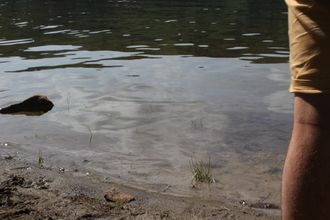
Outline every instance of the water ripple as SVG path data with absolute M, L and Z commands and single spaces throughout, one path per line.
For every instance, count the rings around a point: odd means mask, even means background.
M 10 40 L 6 40 L 0 41 L 0 46 L 7 46 L 12 45 L 23 44 L 32 43 L 35 41 L 31 38 L 29 38 L 27 39 Z
M 72 50 L 77 50 L 82 47 L 80 46 L 64 45 L 47 45 L 43 46 L 31 47 L 23 51 L 35 52 L 50 51 L 55 51 Z

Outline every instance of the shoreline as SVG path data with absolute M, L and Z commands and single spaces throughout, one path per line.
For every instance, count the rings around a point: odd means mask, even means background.
M 0 184 L 1 200 L 0 219 L 7 219 L 21 218 L 28 219 L 131 219 L 207 219 L 237 219 L 250 220 L 254 219 L 263 220 L 280 220 L 280 209 L 268 209 L 252 208 L 246 203 L 237 203 L 205 200 L 194 198 L 178 197 L 170 195 L 155 193 L 137 189 L 110 182 L 102 181 L 96 177 L 80 175 L 79 172 L 75 172 L 67 171 L 61 172 L 59 168 L 49 168 L 38 164 L 12 158 L 0 157 Z M 127 194 L 132 195 L 135 199 L 128 203 L 116 203 L 106 201 L 104 197 L 105 193 L 114 187 Z

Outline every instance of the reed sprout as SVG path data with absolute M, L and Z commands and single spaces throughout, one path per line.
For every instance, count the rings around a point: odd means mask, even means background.
M 44 160 L 42 156 L 42 150 L 39 150 L 39 156 L 38 163 L 41 164 L 45 161 Z

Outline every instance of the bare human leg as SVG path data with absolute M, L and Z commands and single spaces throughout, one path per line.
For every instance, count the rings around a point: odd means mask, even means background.
M 282 185 L 282 220 L 323 220 L 330 219 L 330 126 L 330 94 L 312 94 L 296 93 L 294 103 L 294 124 L 292 136 L 287 155 L 284 167 Z

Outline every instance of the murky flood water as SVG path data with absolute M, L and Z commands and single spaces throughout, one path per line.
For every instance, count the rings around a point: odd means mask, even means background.
M 0 108 L 37 94 L 46 95 L 55 105 L 51 111 L 41 116 L 1 115 L 0 141 L 2 155 L 9 154 L 36 161 L 41 149 L 46 163 L 65 167 L 67 170 L 80 169 L 103 176 L 108 180 L 161 193 L 217 199 L 261 201 L 279 204 L 279 194 L 283 161 L 290 136 L 292 119 L 292 96 L 287 92 L 290 79 L 288 61 L 286 7 L 283 1 L 272 2 L 243 0 L 227 1 L 108 1 L 98 0 L 60 1 L 22 0 L 13 2 L 0 1 Z M 210 159 L 216 184 L 191 187 L 192 174 L 189 163 L 192 158 L 206 162 Z

